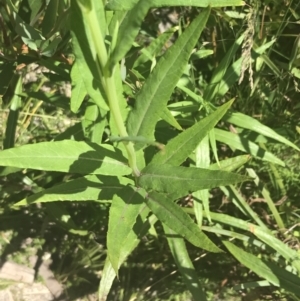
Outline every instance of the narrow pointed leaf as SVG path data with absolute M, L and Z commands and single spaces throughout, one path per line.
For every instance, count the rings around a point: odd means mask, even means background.
M 140 214 L 136 220 L 136 222 L 132 230 L 131 230 L 120 251 L 119 262 L 120 266 L 122 264 L 139 243 L 141 238 L 147 233 L 150 227 L 150 223 L 148 222 L 147 217 L 149 213 L 149 209 L 145 204 L 144 207 L 140 210 Z M 108 256 L 106 260 L 103 273 L 101 279 L 100 283 L 98 296 L 99 300 L 105 301 L 112 285 L 113 281 L 116 277 L 116 273 L 112 265 Z
M 229 242 L 223 242 L 232 255 L 240 262 L 261 277 L 265 279 L 274 285 L 285 289 L 291 292 L 296 293 L 299 297 L 300 282 L 300 278 L 284 269 L 278 266 L 271 262 L 267 262 L 245 251 L 240 248 Z
M 166 105 L 179 79 L 182 74 L 187 63 L 192 50 L 196 44 L 201 33 L 204 28 L 210 13 L 210 9 L 205 9 L 189 26 L 179 38 L 173 46 L 169 48 L 161 58 L 145 83 L 137 97 L 135 107 L 130 113 L 127 124 L 128 130 L 130 136 L 143 136 L 150 139 L 153 139 L 155 125 L 160 118 L 160 112 Z
M 172 36 L 177 29 L 177 27 L 174 27 L 169 29 L 161 34 L 153 41 L 151 43 L 147 48 L 143 49 L 141 54 L 134 63 L 133 68 L 135 68 L 140 65 L 148 61 L 152 58 L 157 56 L 160 53 L 167 42 Z M 147 53 L 143 53 L 143 50 L 147 51 L 145 52 Z
M 230 132 L 214 128 L 216 140 L 217 140 L 230 146 L 231 147 L 248 153 L 255 157 L 261 158 L 262 160 L 281 165 L 281 166 L 285 166 L 285 163 L 281 160 L 271 153 L 263 149 L 253 142 L 248 139 L 246 139 L 237 134 L 232 133 Z
M 160 117 L 172 126 L 177 129 L 181 131 L 183 130 L 182 128 L 175 118 L 171 113 L 167 107 L 165 107 L 160 114 Z
M 269 127 L 264 125 L 254 118 L 250 116 L 240 113 L 230 113 L 226 114 L 224 119 L 229 122 L 238 126 L 244 128 L 254 131 L 267 137 L 269 137 L 295 149 L 299 151 L 300 151 L 300 149 L 294 144 L 282 136 L 278 134 L 273 130 Z
M 208 189 L 223 185 L 235 184 L 250 179 L 250 178 L 241 175 L 223 171 L 217 171 L 213 170 L 189 167 L 190 168 L 183 167 L 179 167 L 168 165 L 153 165 L 151 164 L 142 170 L 141 175 L 138 180 L 138 184 L 146 190 L 148 191 L 153 190 L 171 194 L 177 197 L 183 196 L 195 191 L 202 189 Z
M 95 61 L 96 55 L 96 51 L 93 43 L 88 42 L 92 40 L 91 35 L 85 20 L 77 4 L 77 1 L 71 1 L 71 17 L 72 39 L 72 44 L 74 53 L 76 58 L 76 62 L 78 70 L 84 82 L 86 90 L 89 95 L 94 101 L 98 105 L 105 110 L 109 110 L 104 98 L 105 96 L 99 75 L 99 73 Z M 97 1 L 100 4 L 96 6 L 99 17 L 102 15 L 100 2 L 102 3 L 102 1 Z M 104 29 L 103 27 L 105 37 L 105 26 Z
M 219 252 L 221 251 L 200 229 L 194 222 L 189 215 L 182 210 L 182 208 L 175 204 L 172 200 L 168 199 L 165 195 L 156 192 L 152 192 L 146 197 L 145 201 L 147 205 L 158 218 L 162 222 L 166 225 L 176 233 L 180 235 L 186 239 L 191 243 L 196 246 L 212 252 Z
M 250 253 L 243 251 L 242 249 L 227 241 L 224 242 L 224 244 L 231 254 L 240 262 L 258 275 L 263 278 L 267 280 L 274 285 L 279 286 L 279 280 L 273 272 L 262 260 L 255 256 Z
M 71 102 L 71 109 L 73 113 L 77 113 L 87 93 L 85 84 L 82 75 L 78 66 L 78 61 L 75 61 L 75 62 L 72 67 L 71 74 L 72 83 Z
M 219 160 L 219 164 L 217 163 L 211 164 L 208 169 L 215 170 L 234 171 L 249 161 L 251 157 L 250 155 L 240 155 L 242 156 L 238 156 L 220 161 Z
M 187 2 L 186 0 L 148 0 L 149 4 L 150 7 L 179 6 L 187 6 L 205 7 L 209 6 L 213 7 L 236 6 L 240 6 L 245 5 L 245 2 L 241 0 L 200 0 L 202 1 L 196 0 L 191 0 Z M 120 0 L 110 0 L 107 5 L 106 8 L 109 10 L 128 10 L 138 3 L 139 0 L 126 0 L 128 1 Z
M 122 250 L 132 230 L 137 218 L 141 211 L 145 206 L 143 202 L 144 197 L 135 189 L 132 187 L 128 186 L 123 188 L 124 189 L 114 196 L 110 210 L 108 227 L 107 240 L 108 255 L 111 263 L 117 275 L 118 274 L 118 270 L 121 264 L 121 256 Z
M 63 140 L 65 141 L 46 142 L 38 143 L 5 150 L 0 152 L 0 166 L 9 166 L 42 170 L 49 171 L 55 171 L 85 174 L 121 175 L 131 174 L 131 169 L 125 164 L 126 160 L 120 152 L 109 145 L 104 144 L 100 145 L 92 143 L 81 142 L 69 140 Z
M 202 189 L 197 191 L 196 190 L 193 194 L 194 198 L 194 205 L 195 215 L 199 226 L 201 226 L 203 217 L 202 214 L 202 210 L 203 208 L 209 221 L 210 223 L 211 221 L 209 213 L 210 212 L 209 207 L 209 190 L 207 189 Z M 210 151 L 208 135 L 197 145 L 195 152 L 195 159 L 196 167 L 203 168 L 208 168 L 210 163 Z
M 28 205 L 34 203 L 54 202 L 59 201 L 85 201 L 90 200 L 99 201 L 99 200 L 103 201 L 107 200 L 108 201 L 112 200 L 114 194 L 118 194 L 124 187 L 124 186 L 131 182 L 128 178 L 121 178 L 104 176 L 88 175 L 90 176 L 83 177 L 58 185 L 52 187 L 44 190 L 28 197 L 15 204 L 15 206 Z
M 212 101 L 216 95 L 219 91 L 222 84 L 223 84 L 227 85 L 222 80 L 227 72 L 229 64 L 232 62 L 233 57 L 234 57 L 237 50 L 238 50 L 244 39 L 244 35 L 242 35 L 237 39 L 236 39 L 234 43 L 223 58 L 221 62 L 216 69 L 215 69 L 210 82 L 206 89 L 205 89 L 203 97 L 206 101 Z M 235 76 L 238 77 L 240 73 L 238 72 L 239 73 Z M 240 68 L 240 63 L 239 66 Z M 234 81 L 236 80 L 235 78 Z
M 199 276 L 198 276 L 194 266 L 189 256 L 184 240 L 180 237 L 176 237 L 176 233 L 167 226 L 163 224 L 164 231 L 166 235 L 168 241 L 169 247 L 173 256 L 175 262 L 178 268 L 187 287 L 195 300 L 201 300 L 205 301 L 206 297 L 205 293 L 202 288 L 199 280 Z
M 149 0 L 139 0 L 125 16 L 120 26 L 117 40 L 115 49 L 112 54 L 109 63 L 109 67 L 111 71 L 115 65 L 123 58 L 130 49 L 140 29 L 142 23 L 149 9 Z
M 164 150 L 156 154 L 150 163 L 157 164 L 166 164 L 179 165 L 184 162 L 189 155 L 195 150 L 197 146 L 201 141 L 218 122 L 222 118 L 226 112 L 230 107 L 233 101 L 233 100 L 228 102 L 219 108 L 214 112 L 207 117 L 198 122 L 194 125 L 178 135 L 174 138 L 165 146 Z
M 103 271 L 101 277 L 100 286 L 99 284 L 98 299 L 100 301 L 106 301 L 113 282 L 116 276 L 116 274 L 110 261 L 108 256 L 107 255 L 105 262 Z
M 21 76 L 17 75 L 15 75 L 12 80 L 12 88 L 14 88 L 14 92 L 10 100 L 10 105 L 9 114 L 7 119 L 6 124 L 5 136 L 3 140 L 3 148 L 6 149 L 14 147 L 16 131 L 18 122 L 19 112 L 22 106 L 22 103 L 20 95 L 22 92 L 22 80 Z

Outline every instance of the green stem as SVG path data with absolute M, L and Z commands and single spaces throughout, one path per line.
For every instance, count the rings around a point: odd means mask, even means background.
M 96 13 L 93 7 L 84 7 L 78 0 L 78 3 L 87 22 L 92 38 L 93 43 L 96 49 L 97 62 L 96 62 L 99 75 L 106 94 L 110 111 L 115 121 L 118 132 L 121 137 L 127 137 L 128 135 L 124 123 L 120 109 L 119 104 L 118 96 L 116 92 L 116 88 L 114 78 L 114 71 L 110 75 L 106 70 L 106 66 L 109 59 L 104 40 L 98 21 Z M 127 141 L 123 141 L 123 143 L 127 152 L 129 165 L 132 168 L 134 176 L 140 176 L 140 172 L 137 167 L 136 156 L 133 143 Z

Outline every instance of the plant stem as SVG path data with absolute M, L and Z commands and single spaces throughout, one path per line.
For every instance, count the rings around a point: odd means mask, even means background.
M 92 6 L 91 10 L 82 8 L 82 5 L 78 2 L 84 16 L 87 22 L 92 38 L 92 40 L 96 50 L 96 62 L 99 75 L 100 78 L 107 97 L 108 105 L 114 120 L 115 120 L 116 126 L 120 136 L 123 137 L 127 137 L 128 135 L 124 123 L 120 109 L 118 97 L 115 83 L 114 78 L 114 71 L 110 74 L 106 70 L 106 66 L 109 59 L 104 40 L 98 21 L 96 13 Z M 132 168 L 134 176 L 140 176 L 140 172 L 137 167 L 136 156 L 133 143 L 129 141 L 122 141 L 124 145 L 127 152 L 129 166 Z

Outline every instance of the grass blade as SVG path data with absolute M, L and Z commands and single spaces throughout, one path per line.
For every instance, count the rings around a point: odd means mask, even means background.
M 237 149 L 250 154 L 254 157 L 260 158 L 260 159 L 283 166 L 285 166 L 285 163 L 281 160 L 271 153 L 258 146 L 258 145 L 248 139 L 246 139 L 237 134 L 232 133 L 230 132 L 214 128 L 216 140 L 217 140 L 228 145 L 234 149 Z
M 167 226 L 163 224 L 164 231 L 166 235 L 168 242 L 169 247 L 173 256 L 175 262 L 180 272 L 187 287 L 192 295 L 194 300 L 198 301 L 206 301 L 206 296 L 203 290 L 199 281 L 199 277 L 197 273 L 189 256 L 184 240 L 180 237 L 176 237 L 176 233 Z
M 248 129 L 254 131 L 267 137 L 269 137 L 280 142 L 289 146 L 299 151 L 300 151 L 300 149 L 294 144 L 282 136 L 276 133 L 275 131 L 259 122 L 259 121 L 252 117 L 241 113 L 229 113 L 227 114 L 226 114 L 224 119 L 228 122 L 232 123 L 240 127 Z

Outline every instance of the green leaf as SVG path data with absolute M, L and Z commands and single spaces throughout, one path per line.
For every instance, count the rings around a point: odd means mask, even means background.
M 62 203 L 58 204 L 59 203 L 49 203 L 45 205 L 45 207 L 47 212 L 55 221 L 57 223 L 62 227 L 68 231 L 74 234 L 81 235 L 87 235 L 89 231 L 83 230 L 82 230 L 76 225 L 68 211 Z
M 257 257 L 249 253 L 244 251 L 240 248 L 239 248 L 230 242 L 224 240 L 224 244 L 231 254 L 240 262 L 258 275 L 263 278 L 267 280 L 271 283 L 276 286 L 279 286 L 279 280 L 270 267 Z
M 141 238 L 146 234 L 149 229 L 151 224 L 148 221 L 147 217 L 149 213 L 149 210 L 145 205 L 143 209 L 140 213 L 133 228 L 128 235 L 120 251 L 119 262 L 120 266 L 128 256 L 136 247 L 140 241 Z M 98 299 L 105 301 L 112 285 L 113 281 L 116 276 L 116 274 L 110 261 L 108 256 L 106 260 L 103 272 L 100 283 Z
M 73 50 L 76 58 L 77 67 L 80 74 L 84 82 L 86 90 L 89 95 L 94 101 L 98 106 L 107 111 L 109 111 L 105 98 L 105 94 L 102 86 L 101 81 L 95 60 L 96 56 L 96 51 L 94 45 L 89 41 L 92 41 L 91 35 L 89 31 L 87 26 L 86 21 L 83 17 L 80 10 L 77 5 L 77 1 L 71 1 L 71 17 L 72 39 Z M 97 10 L 99 16 L 101 10 Z M 99 3 L 102 1 L 98 1 Z M 105 31 L 105 27 L 103 30 Z
M 1 81 L 0 90 L 0 95 L 1 99 L 2 97 L 5 93 L 14 75 L 15 65 L 14 66 L 15 62 L 14 61 L 10 62 L 8 62 L 4 61 L 4 62 L 0 64 L 0 83 Z
M 45 11 L 45 14 L 42 23 L 42 35 L 46 37 L 51 31 L 54 27 L 57 19 L 58 6 L 58 2 L 61 0 L 50 0 Z
M 143 136 L 146 138 L 153 139 L 154 129 L 157 122 L 160 118 L 160 112 L 166 105 L 177 83 L 185 68 L 192 50 L 197 42 L 200 35 L 205 26 L 210 13 L 210 9 L 205 9 L 188 27 L 172 47 L 170 47 L 160 59 L 153 71 L 148 78 L 137 97 L 135 107 L 130 113 L 127 124 L 128 130 L 130 136 Z M 140 147 L 136 145 L 138 149 Z
M 230 85 L 227 80 L 225 83 L 223 79 L 225 75 L 225 74 L 229 72 L 228 67 L 236 53 L 236 52 L 242 43 L 244 39 L 244 35 L 242 35 L 237 39 L 236 39 L 234 43 L 223 58 L 221 62 L 218 66 L 219 67 L 215 68 L 210 82 L 206 89 L 205 89 L 203 97 L 206 101 L 212 101 L 218 93 L 219 94 L 220 94 L 221 86 L 224 85 L 230 87 Z M 240 72 L 238 72 L 235 76 L 234 81 L 236 81 L 239 76 Z M 240 61 L 239 68 L 242 61 L 242 58 Z M 235 62 L 232 67 L 231 68 L 235 67 Z M 224 95 L 223 92 L 222 95 Z
M 297 150 L 300 151 L 300 149 L 294 144 L 282 136 L 276 133 L 275 131 L 259 122 L 259 121 L 252 117 L 241 113 L 230 113 L 226 114 L 224 119 L 228 122 L 232 123 L 240 127 L 248 129 L 254 131 L 267 137 L 269 137 L 280 142 Z
M 163 150 L 155 155 L 151 163 L 156 164 L 166 164 L 179 165 L 184 162 L 188 156 L 192 153 L 200 142 L 217 123 L 223 116 L 232 104 L 233 100 L 223 105 L 214 112 L 207 117 L 198 122 L 194 125 L 178 135 L 170 141 L 168 143 Z
M 78 178 L 52 187 L 44 190 L 33 195 L 27 197 L 14 205 L 15 206 L 28 205 L 34 203 L 56 202 L 61 201 L 69 201 L 78 202 L 90 200 L 91 201 L 109 201 L 113 199 L 114 194 L 118 194 L 124 187 L 124 186 L 131 182 L 128 178 L 123 178 L 104 176 L 89 175 L 84 177 Z
M 71 72 L 72 87 L 71 100 L 71 109 L 73 113 L 77 113 L 87 93 L 83 77 L 78 66 L 78 62 L 76 61 L 75 61 L 72 67 Z
M 167 107 L 164 107 L 160 114 L 160 117 L 164 120 L 169 124 L 175 128 L 181 131 L 183 130 L 179 123 L 177 121 Z
M 11 148 L 14 146 L 15 142 L 15 137 L 17 125 L 18 121 L 19 111 L 21 108 L 22 104 L 20 95 L 22 92 L 22 80 L 21 76 L 17 75 L 15 75 L 12 80 L 12 81 L 11 85 L 14 90 L 12 97 L 10 101 L 10 108 L 9 113 L 6 124 L 5 136 L 3 142 L 3 148 L 6 149 Z
M 65 141 L 45 142 L 23 146 L 6 150 L 0 152 L 0 166 L 11 166 L 15 167 L 36 169 L 41 170 L 66 172 L 84 174 L 122 175 L 131 174 L 131 169 L 125 164 L 126 160 L 123 156 L 120 151 L 114 149 L 112 146 L 103 144 L 101 145 L 90 143 L 73 141 L 71 140 L 63 140 Z
M 203 1 L 195 0 L 191 0 L 187 2 L 186 0 L 148 0 L 149 4 L 150 7 L 154 7 L 175 6 L 187 6 L 205 7 L 209 6 L 213 7 L 236 6 L 240 6 L 245 5 L 245 2 L 241 0 L 201 0 Z M 126 0 L 128 1 L 120 0 L 110 0 L 106 6 L 107 10 L 128 10 L 130 9 L 140 1 L 141 0 Z
M 166 225 L 176 233 L 182 236 L 195 246 L 199 247 L 211 252 L 219 252 L 221 251 L 200 229 L 194 222 L 187 213 L 184 212 L 181 207 L 175 204 L 172 200 L 168 199 L 165 195 L 156 192 L 152 192 L 146 197 L 145 201 L 147 205 L 150 209 L 158 218 L 162 222 Z
M 284 269 L 278 266 L 271 262 L 267 262 L 239 248 L 233 244 L 229 242 L 223 242 L 232 255 L 240 262 L 261 277 L 265 279 L 274 285 L 285 289 L 300 296 L 299 291 L 300 293 L 300 278 Z
M 218 170 L 233 171 L 237 169 L 249 161 L 251 157 L 250 155 L 240 155 L 242 156 L 238 156 L 220 161 L 218 165 L 218 163 L 215 163 L 209 166 L 209 169 L 214 170 Z
M 45 38 L 40 34 L 41 33 L 31 26 L 27 24 L 20 18 L 18 14 L 14 13 L 13 13 L 15 20 L 15 30 L 19 36 L 20 35 L 23 38 L 30 40 L 30 41 L 45 40 Z
M 217 140 L 228 145 L 233 148 L 246 152 L 250 154 L 254 157 L 261 158 L 262 160 L 281 165 L 281 166 L 285 166 L 285 163 L 281 160 L 271 153 L 263 149 L 253 142 L 248 139 L 246 139 L 237 134 L 232 133 L 230 132 L 214 128 L 216 140 Z
M 126 241 L 129 237 L 137 218 L 146 205 L 143 202 L 144 197 L 135 189 L 133 187 L 127 186 L 115 196 L 112 201 L 112 205 L 110 209 L 109 218 L 107 238 L 107 242 L 108 254 L 111 263 L 117 275 L 120 266 L 122 262 L 121 253 L 124 252 L 123 248 L 126 246 Z M 124 250 L 127 254 L 128 250 Z
M 114 270 L 112 265 L 110 261 L 108 256 L 107 255 L 105 262 L 101 277 L 100 286 L 99 284 L 98 299 L 100 301 L 106 301 L 113 282 L 116 276 L 115 270 Z
M 156 56 L 158 56 L 167 42 L 172 36 L 177 29 L 177 27 L 174 27 L 169 29 L 161 34 L 153 41 L 151 43 L 149 46 L 141 50 L 141 54 L 134 63 L 133 68 L 135 68 L 140 65 L 143 64 L 151 59 Z
M 289 261 L 294 268 L 300 273 L 300 256 L 297 251 L 292 249 L 287 245 L 275 237 L 271 232 L 272 231 L 267 230 L 267 227 L 263 228 L 256 225 L 240 219 L 223 214 L 215 213 L 211 212 L 210 215 L 212 220 L 219 222 L 217 223 L 225 224 L 231 227 L 235 227 L 250 232 L 267 245 L 276 251 L 288 261 Z M 193 209 L 191 209 L 190 211 L 193 213 Z
M 140 0 L 125 16 L 119 28 L 118 38 L 117 39 L 116 46 L 111 55 L 109 62 L 109 69 L 112 70 L 115 65 L 123 58 L 130 49 L 140 29 L 142 23 L 149 9 L 149 0 Z
M 175 262 L 180 272 L 187 287 L 195 300 L 199 300 L 204 301 L 206 300 L 206 296 L 204 291 L 199 280 L 199 276 L 198 276 L 194 266 L 189 256 L 184 240 L 180 237 L 176 237 L 176 233 L 167 226 L 163 224 L 164 231 L 166 235 L 168 242 L 169 247 L 173 256 Z
M 42 5 L 43 7 L 45 3 L 42 2 L 44 1 L 29 0 L 25 0 L 27 1 L 21 1 L 19 8 L 18 14 L 27 24 L 31 24 L 35 23 L 35 22 L 39 16 L 39 14 L 37 14 L 41 11 Z
M 137 183 L 147 191 L 155 190 L 161 192 L 172 194 L 174 196 L 178 197 L 186 195 L 189 193 L 202 189 L 208 189 L 224 185 L 235 184 L 244 181 L 249 180 L 249 178 L 244 176 L 224 171 L 217 171 L 205 169 L 189 167 L 180 167 L 168 165 L 156 165 L 150 164 L 143 169 Z
M 203 225 L 202 224 L 202 214 L 203 207 L 209 221 L 210 223 L 211 221 L 209 213 L 210 212 L 209 207 L 209 190 L 207 189 L 202 189 L 197 191 L 196 190 L 193 194 L 194 200 L 194 205 L 195 215 L 199 226 Z M 196 167 L 203 168 L 208 168 L 210 163 L 210 151 L 208 135 L 199 143 L 200 144 L 196 147 L 195 154 L 195 159 Z

